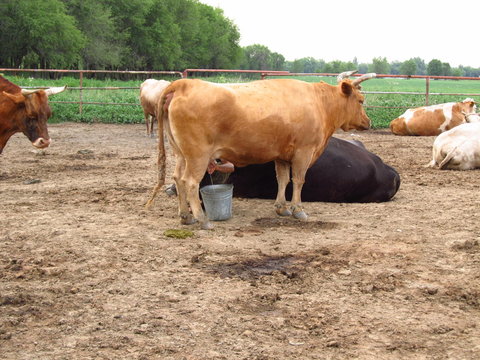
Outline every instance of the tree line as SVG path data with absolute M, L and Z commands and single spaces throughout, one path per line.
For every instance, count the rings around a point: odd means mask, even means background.
M 355 57 L 352 61 L 326 61 L 309 57 L 286 62 L 284 55 L 274 52 L 259 43 L 244 47 L 239 46 L 240 33 L 236 25 L 226 17 L 221 9 L 204 4 L 196 0 L 0 0 L 0 66 L 11 68 L 44 68 L 112 70 L 181 70 L 189 68 L 265 70 L 284 70 L 301 73 L 336 73 L 357 68 L 360 73 L 373 72 L 384 74 L 460 76 L 480 76 L 480 69 L 464 66 L 453 68 L 448 64 L 435 59 L 427 64 L 418 57 L 402 62 L 388 62 L 386 58 L 374 58 L 371 63 L 358 63 Z
M 235 24 L 223 15 L 223 11 L 201 3 L 196 0 L 92 0 L 0 0 L 0 65 L 4 67 L 21 68 L 54 68 L 77 69 L 118 70 L 177 70 L 189 67 L 230 68 L 237 66 L 241 53 L 239 42 L 240 34 Z

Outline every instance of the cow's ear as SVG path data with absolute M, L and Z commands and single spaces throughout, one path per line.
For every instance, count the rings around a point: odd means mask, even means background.
M 25 102 L 25 98 L 21 93 L 17 94 L 13 94 L 3 91 L 3 94 L 9 98 L 16 104 L 20 104 Z
M 353 90 L 353 88 L 350 82 L 344 81 L 343 80 L 340 86 L 341 86 L 342 93 L 347 96 L 350 96 L 352 94 Z

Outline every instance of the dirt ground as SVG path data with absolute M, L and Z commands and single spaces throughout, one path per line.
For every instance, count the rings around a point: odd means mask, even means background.
M 399 171 L 403 183 L 392 202 L 376 204 L 304 203 L 310 219 L 306 223 L 276 217 L 271 200 L 233 199 L 233 219 L 215 223 L 215 230 L 207 231 L 193 225 L 194 237 L 181 239 L 164 236 L 167 229 L 183 229 L 177 217 L 176 200 L 162 192 L 150 211 L 143 207 L 155 183 L 156 140 L 145 137 L 144 125 L 62 124 L 49 126 L 53 144 L 44 154 L 36 153 L 24 135 L 18 133 L 9 141 L 0 160 L 0 359 L 229 359 L 261 360 L 290 359 L 480 359 L 480 191 L 480 171 L 441 171 L 422 167 L 430 160 L 433 137 L 395 137 L 385 130 L 335 134 L 343 139 L 355 138 Z M 170 182 L 173 163 L 168 163 Z

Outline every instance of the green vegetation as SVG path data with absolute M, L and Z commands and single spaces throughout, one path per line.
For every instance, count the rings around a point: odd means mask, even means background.
M 185 239 L 189 237 L 193 237 L 194 236 L 194 232 L 189 230 L 179 229 L 169 229 L 164 232 L 164 235 L 167 237 L 179 239 Z
M 188 67 L 199 68 L 233 68 L 239 64 L 241 49 L 238 44 L 240 36 L 236 25 L 224 16 L 222 10 L 201 3 L 196 0 L 107 0 L 103 1 L 91 0 L 1 0 L 0 5 L 0 43 L 2 47 L 0 54 L 0 66 L 11 68 L 52 68 L 112 70 L 124 69 L 137 70 L 151 69 L 162 70 L 176 70 Z
M 295 73 L 336 73 L 357 68 L 360 73 L 373 72 L 384 74 L 459 76 L 480 77 L 480 69 L 461 65 L 455 69 L 438 59 L 433 59 L 427 64 L 418 57 L 401 62 L 397 61 L 390 62 L 384 57 L 373 58 L 371 63 L 358 63 L 356 58 L 350 61 L 335 60 L 330 62 L 309 57 L 286 61 L 283 55 L 272 51 L 263 44 L 252 44 L 242 48 L 239 44 L 240 34 L 236 25 L 224 15 L 223 10 L 204 4 L 199 0 L 20 0 L 1 0 L 0 5 L 0 67 L 15 68 L 122 70 L 183 70 L 187 68 L 264 70 L 285 70 Z
M 46 80 L 21 77 L 6 76 L 8 79 L 21 86 L 35 87 L 68 85 L 70 89 L 50 99 L 53 115 L 50 122 L 63 122 L 67 121 L 82 122 L 123 123 L 143 123 L 143 113 L 139 104 L 139 87 L 146 77 L 136 75 L 137 80 L 121 80 L 107 79 L 103 80 L 84 78 L 83 87 L 90 88 L 113 87 L 126 88 L 115 90 L 85 89 L 80 93 L 79 88 L 79 79 L 70 76 L 51 80 Z M 366 111 L 372 121 L 373 128 L 387 128 L 391 120 L 399 116 L 408 108 L 426 105 L 425 93 L 426 87 L 426 79 L 387 79 L 372 79 L 362 83 L 362 90 L 366 92 Z M 477 81 L 467 80 L 430 80 L 429 104 L 460 101 L 469 96 L 480 102 L 480 96 L 474 96 L 468 94 L 479 94 L 480 85 Z M 251 81 L 248 76 L 231 76 L 220 75 L 206 78 L 210 81 L 222 83 Z M 324 81 L 331 84 L 337 82 L 335 77 L 299 76 L 295 79 L 311 82 Z M 76 102 L 80 100 L 81 95 L 83 102 L 94 102 L 124 104 L 131 105 L 113 105 L 83 104 L 81 114 L 79 104 L 66 103 L 61 102 Z M 405 92 L 414 94 L 385 94 L 381 92 Z M 451 94 L 456 93 L 461 95 L 435 95 L 435 93 Z M 171 81 L 176 78 L 161 77 Z

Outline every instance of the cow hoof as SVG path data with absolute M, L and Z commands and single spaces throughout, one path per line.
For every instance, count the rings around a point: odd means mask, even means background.
M 201 227 L 203 231 L 204 230 L 211 230 L 215 227 L 214 226 L 210 221 L 205 221 L 207 222 L 202 223 Z
M 181 220 L 181 224 L 184 225 L 191 225 L 196 223 L 198 221 L 191 215 L 187 215 L 189 216 L 182 216 Z
M 298 219 L 299 220 L 306 221 L 308 218 L 307 214 L 303 211 L 298 211 L 293 213 L 294 218 Z
M 282 208 L 278 208 L 276 209 L 276 213 L 280 216 L 291 216 L 292 214 L 292 212 L 286 208 L 284 207 Z

